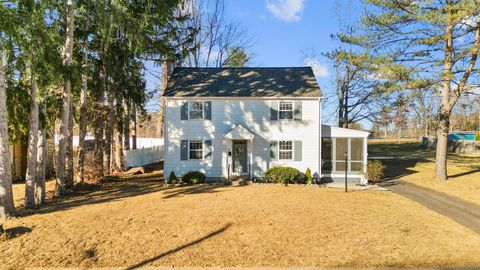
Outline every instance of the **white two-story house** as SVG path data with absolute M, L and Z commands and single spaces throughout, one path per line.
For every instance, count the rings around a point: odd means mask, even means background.
M 165 103 L 165 128 L 164 175 L 166 180 L 172 171 L 179 177 L 189 171 L 203 171 L 209 179 L 228 178 L 234 176 L 245 176 L 251 178 L 261 178 L 268 169 L 275 166 L 289 166 L 305 172 L 309 167 L 315 179 L 331 180 L 341 179 L 347 167 L 349 178 L 363 180 L 366 167 L 366 145 L 367 132 L 343 129 L 321 125 L 322 93 L 310 67 L 288 67 L 284 68 L 174 68 L 163 95 Z

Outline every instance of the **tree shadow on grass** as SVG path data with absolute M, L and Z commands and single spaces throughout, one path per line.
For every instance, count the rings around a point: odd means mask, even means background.
M 221 228 L 193 241 L 178 247 L 169 250 L 151 258 L 142 261 L 134 265 L 128 267 L 123 270 L 130 270 L 139 268 L 155 261 L 172 254 L 194 245 L 196 245 L 210 238 L 222 233 L 228 229 L 232 224 L 228 223 Z
M 130 176 L 123 178 L 116 176 L 110 176 L 103 178 L 100 184 L 85 184 L 77 187 L 76 190 L 68 194 L 62 198 L 53 198 L 39 208 L 30 210 L 18 209 L 18 217 L 35 214 L 43 214 L 61 211 L 85 205 L 92 205 L 110 202 L 157 192 L 165 192 L 165 198 L 172 198 L 183 195 L 221 192 L 217 189 L 224 187 L 224 185 L 210 185 L 206 184 L 191 186 L 165 186 L 164 183 L 161 170 L 152 170 L 146 166 L 145 174 L 141 174 Z
M 18 227 L 9 228 L 4 230 L 4 232 L 0 232 L 0 237 L 2 233 L 3 233 L 6 240 L 9 240 L 17 237 L 24 234 L 30 233 L 32 230 L 31 228 L 23 226 L 16 226 Z
M 228 191 L 228 189 L 220 189 L 223 188 L 228 187 L 228 185 L 222 184 L 199 184 L 201 185 L 188 186 L 184 186 L 172 187 L 164 192 L 166 195 L 162 198 L 166 199 L 183 196 L 184 195 L 200 194 L 205 193 L 216 193 Z
M 419 143 L 383 143 L 379 144 L 369 144 L 369 152 L 370 160 L 379 159 L 385 167 L 383 181 L 395 180 L 418 172 L 410 168 L 413 168 L 419 163 L 429 163 L 434 162 L 435 155 L 435 151 L 426 149 Z M 469 167 L 469 171 L 464 172 L 449 176 L 449 178 L 455 178 L 475 173 L 480 171 L 480 167 L 477 165 L 479 161 L 479 157 L 453 153 L 448 153 L 448 162 L 455 164 Z
M 416 173 L 417 171 L 410 169 L 415 167 L 419 163 L 429 162 L 425 159 L 400 159 L 396 158 L 389 160 L 383 160 L 381 161 L 384 166 L 384 177 L 382 180 L 386 181 L 391 180 L 397 179 Z
M 85 185 L 61 198 L 54 198 L 48 201 L 38 209 L 28 210 L 20 209 L 18 212 L 20 216 L 32 214 L 42 214 L 56 212 L 84 205 L 100 204 L 122 199 L 148 194 L 164 190 L 163 181 L 158 175 L 151 175 L 147 176 L 136 176 L 135 178 L 117 179 L 110 177 L 107 182 L 96 185 Z
M 384 176 L 382 181 L 388 181 L 397 179 L 416 173 L 416 171 L 412 169 L 419 163 L 423 163 L 430 162 L 430 159 L 433 157 L 434 153 L 422 147 L 421 143 L 382 143 L 378 144 L 370 144 L 368 147 L 370 160 L 380 160 L 384 166 Z
M 448 176 L 450 177 L 448 178 L 456 178 L 461 177 L 467 175 L 473 174 L 479 172 L 480 172 L 480 169 L 475 169 L 473 170 L 472 170 L 456 174 Z

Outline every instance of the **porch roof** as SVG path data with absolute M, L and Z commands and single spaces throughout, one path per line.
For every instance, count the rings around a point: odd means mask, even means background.
M 241 125 L 237 125 L 237 126 L 227 133 L 224 136 L 225 139 L 236 140 L 251 140 L 253 139 L 255 135 L 251 132 L 245 128 Z
M 330 126 L 326 125 L 322 125 L 322 137 L 336 137 L 357 138 L 366 138 L 368 137 L 370 133 L 365 131 L 356 130 L 344 128 Z

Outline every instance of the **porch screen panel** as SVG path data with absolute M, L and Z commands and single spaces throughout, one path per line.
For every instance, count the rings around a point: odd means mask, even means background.
M 351 163 L 351 171 L 358 172 L 363 171 L 363 167 L 364 147 L 363 138 L 351 138 L 351 159 L 350 157 Z
M 336 147 L 335 160 L 336 165 L 334 170 L 337 171 L 343 171 L 346 169 L 345 158 L 345 153 L 349 154 L 348 153 L 348 138 L 336 138 Z
M 333 162 L 332 164 L 333 156 L 332 157 L 333 149 L 333 142 L 332 138 L 324 137 L 326 138 L 322 138 L 321 154 L 322 158 L 322 170 L 327 171 L 332 171 L 333 167 Z

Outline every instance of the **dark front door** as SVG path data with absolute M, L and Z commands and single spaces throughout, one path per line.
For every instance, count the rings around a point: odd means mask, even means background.
M 244 174 L 248 173 L 248 169 L 247 162 L 248 158 L 247 151 L 247 141 L 245 140 L 234 140 L 233 143 L 233 172 L 236 173 Z

